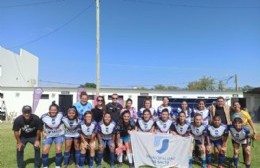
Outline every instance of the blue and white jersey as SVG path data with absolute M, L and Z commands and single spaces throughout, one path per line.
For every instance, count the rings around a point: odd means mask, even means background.
M 79 131 L 80 129 L 79 125 L 80 121 L 80 120 L 75 119 L 71 120 L 66 117 L 64 117 L 63 116 L 62 121 L 65 127 L 65 137 L 69 137 L 78 138 L 80 135 Z
M 44 131 L 47 136 L 47 138 L 50 137 L 56 137 L 64 135 L 64 129 L 62 125 L 63 112 L 62 114 L 62 112 L 58 112 L 56 116 L 54 117 L 49 116 L 49 113 L 46 113 L 42 115 L 41 119 L 43 123 L 44 127 Z
M 101 136 L 102 139 L 107 140 L 112 139 L 113 136 L 116 132 L 116 123 L 113 121 L 112 121 L 107 125 L 102 121 L 98 123 L 97 133 Z
M 191 123 L 192 121 L 193 114 L 194 114 L 191 108 L 188 109 L 190 110 L 185 110 L 184 113 L 185 111 L 186 118 L 186 122 Z M 178 108 L 177 110 L 179 116 L 179 114 L 182 110 L 183 111 L 181 108 Z
M 230 125 L 229 128 L 228 128 L 231 134 L 232 140 L 233 140 L 238 143 L 241 144 L 243 144 L 247 142 L 246 140 L 248 139 L 250 132 L 251 131 L 247 128 L 243 126 L 241 130 L 237 131 L 233 125 Z
M 210 114 L 209 109 L 206 108 L 202 110 L 194 109 L 194 115 L 197 113 L 201 114 L 203 119 L 203 124 L 208 125 L 209 124 Z
M 208 128 L 207 132 L 210 139 L 212 141 L 222 140 L 222 136 L 226 134 L 228 134 L 228 130 L 226 125 L 222 124 L 217 128 L 213 127 L 215 126 L 209 125 Z
M 83 136 L 88 139 L 91 139 L 92 134 L 96 134 L 97 132 L 97 124 L 94 120 L 91 124 L 88 125 L 84 122 L 86 121 L 82 121 L 80 124 L 80 131 Z
M 141 118 L 143 117 L 143 112 L 145 109 L 146 108 L 141 108 L 138 112 L 138 117 Z M 149 109 L 151 112 L 152 117 L 153 116 L 157 116 L 157 114 L 156 110 L 152 107 Z
M 168 109 L 169 115 L 172 114 L 172 107 L 171 106 L 167 106 L 165 107 L 161 105 L 161 107 L 160 105 L 157 109 L 157 114 L 160 118 L 161 116 L 161 114 L 164 109 Z
M 191 128 L 189 123 L 186 122 L 184 125 L 182 125 L 178 123 L 173 123 L 171 127 L 171 130 L 176 132 L 177 134 L 182 136 L 189 135 L 190 135 Z
M 78 102 L 73 105 L 76 107 L 76 108 L 78 112 L 79 118 L 80 119 L 82 119 L 85 112 L 87 111 L 91 111 L 92 107 L 91 103 L 87 102 L 86 104 L 82 104 L 81 102 Z
M 155 120 L 151 119 L 150 120 L 146 122 L 142 119 L 138 119 L 136 123 L 137 130 L 141 132 L 150 132 L 152 128 L 154 125 L 154 121 Z
M 170 128 L 173 122 L 170 120 L 166 120 L 168 121 L 164 122 L 161 120 L 157 120 L 155 123 L 156 132 L 161 133 L 170 133 Z
M 201 125 L 198 127 L 194 125 L 191 125 L 191 133 L 193 136 L 195 140 L 201 140 L 202 138 L 207 136 L 207 125 L 201 124 L 203 125 Z

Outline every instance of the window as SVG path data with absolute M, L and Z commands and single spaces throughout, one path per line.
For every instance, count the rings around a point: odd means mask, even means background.
M 170 100 L 171 96 L 157 96 L 156 99 L 158 101 L 162 101 L 164 97 L 168 97 Z
M 88 95 L 88 100 L 94 100 L 95 95 Z
M 42 94 L 41 97 L 41 99 L 49 99 L 49 94 Z

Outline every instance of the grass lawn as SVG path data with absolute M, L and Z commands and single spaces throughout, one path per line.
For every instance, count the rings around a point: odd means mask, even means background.
M 17 167 L 16 162 L 16 143 L 12 130 L 12 125 L 13 124 L 4 122 L 0 124 L 0 168 L 13 168 Z M 259 168 L 260 166 L 260 159 L 257 159 L 260 153 L 260 141 L 256 141 L 254 142 L 254 146 L 252 149 L 252 162 L 251 167 L 254 168 Z M 34 163 L 33 165 L 34 159 L 33 161 L 34 154 L 32 145 L 28 144 L 27 144 L 25 152 L 25 156 L 24 159 L 26 164 L 26 168 L 33 168 Z M 53 146 L 49 155 L 49 160 L 50 166 L 48 167 L 55 167 L 55 155 L 54 146 Z M 231 143 L 230 139 L 229 137 L 227 156 L 226 164 L 228 165 L 229 161 L 232 157 L 233 155 Z M 239 162 L 240 167 L 244 167 L 244 166 L 241 161 L 242 161 L 242 153 L 240 156 L 240 164 Z M 103 162 L 102 166 L 105 167 L 111 167 L 105 162 Z M 199 164 L 194 163 L 194 168 L 200 168 Z M 256 124 L 258 132 L 260 132 L 260 124 Z M 74 165 L 71 165 L 70 168 L 75 167 Z M 129 167 L 125 165 L 124 165 L 123 167 Z

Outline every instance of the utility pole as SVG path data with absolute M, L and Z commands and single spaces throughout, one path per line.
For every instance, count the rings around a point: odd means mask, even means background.
M 98 97 L 100 90 L 100 0 L 96 0 L 96 94 Z
M 235 75 L 235 79 L 236 91 L 238 91 L 238 77 L 236 73 Z

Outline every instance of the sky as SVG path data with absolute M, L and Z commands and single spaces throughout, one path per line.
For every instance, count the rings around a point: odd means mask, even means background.
M 131 0 L 100 0 L 100 7 L 100 52 L 101 72 L 100 83 L 101 87 L 131 87 L 138 86 L 151 87 L 158 84 L 186 87 L 188 82 L 200 79 L 204 76 L 210 76 L 218 81 L 227 79 L 234 74 L 238 75 L 239 86 L 250 85 L 255 87 L 260 86 L 260 0 L 254 0 Z M 20 47 L 39 57 L 39 80 L 55 82 L 56 83 L 40 82 L 39 85 L 57 85 L 58 82 L 77 86 L 87 82 L 96 82 L 96 11 L 94 0 L 0 0 L 0 46 L 19 54 Z M 235 87 L 234 78 L 224 83 L 229 87 Z

